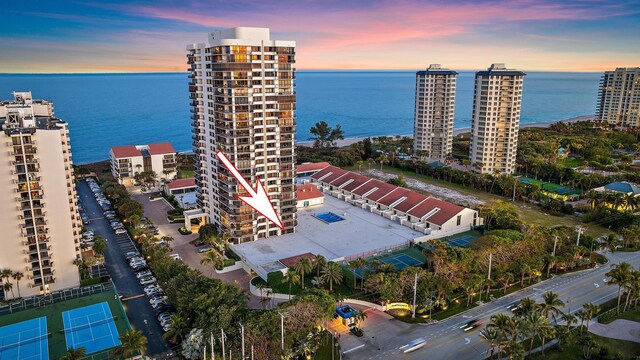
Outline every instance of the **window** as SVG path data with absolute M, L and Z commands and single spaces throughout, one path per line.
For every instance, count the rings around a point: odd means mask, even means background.
M 457 218 L 457 226 L 460 226 L 461 224 L 461 215 L 458 215 Z

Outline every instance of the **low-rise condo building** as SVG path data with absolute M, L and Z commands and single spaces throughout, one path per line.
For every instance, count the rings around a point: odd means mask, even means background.
M 640 126 L 640 67 L 629 67 L 627 68 L 617 68 L 612 71 L 606 71 L 601 78 L 596 113 L 596 119 L 619 128 L 635 128 Z
M 438 64 L 431 64 L 427 70 L 416 72 L 415 108 L 414 113 L 414 155 L 423 160 L 430 161 L 445 161 L 447 157 L 451 155 L 453 140 L 453 129 L 455 105 L 456 82 L 457 72 L 443 68 Z
M 110 149 L 110 163 L 112 175 L 122 184 L 127 185 L 132 185 L 135 181 L 135 175 L 147 171 L 152 171 L 156 174 L 158 178 L 169 180 L 174 179 L 177 175 L 177 168 L 176 153 L 173 147 L 169 142 L 144 145 L 135 145 L 115 146 Z
M 45 100 L 33 100 L 30 92 L 13 92 L 14 100 L 0 101 L 0 127 L 2 131 L 0 146 L 0 211 L 0 228 L 2 232 L 0 239 L 0 268 L 24 275 L 21 280 L 1 279 L 1 283 L 11 282 L 13 291 L 4 291 L 4 299 L 20 296 L 27 297 L 79 286 L 80 282 L 78 268 L 73 263 L 80 255 L 81 220 L 78 212 L 67 123 L 55 117 L 52 102 Z

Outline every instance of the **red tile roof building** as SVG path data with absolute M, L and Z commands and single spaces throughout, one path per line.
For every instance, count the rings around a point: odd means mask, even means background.
M 303 185 L 298 185 L 296 191 L 296 195 L 297 207 L 300 208 L 317 205 L 324 203 L 324 195 L 315 185 L 311 184 L 305 184 Z
M 407 226 L 419 231 L 439 237 L 467 231 L 483 223 L 476 210 L 463 207 L 407 189 L 351 172 L 329 165 L 311 176 L 312 180 L 318 184 L 322 190 L 357 206 L 361 206 L 392 220 L 398 221 Z
M 110 149 L 111 170 L 112 174 L 121 184 L 130 185 L 134 183 L 135 174 L 145 171 L 151 171 L 155 172 L 158 178 L 168 180 L 174 179 L 177 174 L 176 154 L 172 145 L 168 142 L 145 145 L 135 145 L 115 146 Z

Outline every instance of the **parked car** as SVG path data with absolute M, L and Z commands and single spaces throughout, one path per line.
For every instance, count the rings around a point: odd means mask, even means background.
M 154 309 L 159 307 L 161 306 L 168 305 L 168 302 L 164 301 L 159 301 L 161 302 L 157 302 L 151 305 Z
M 198 249 L 198 253 L 203 253 L 208 252 L 212 250 L 212 247 L 203 247 Z
M 205 242 L 201 240 L 195 240 L 197 241 L 193 242 L 193 245 L 197 247 L 204 245 L 205 245 Z
M 120 229 L 116 229 L 115 232 L 116 235 L 125 234 L 128 232 L 123 228 L 118 228 Z
M 179 254 L 175 253 L 168 255 L 175 260 L 182 260 Z
M 153 275 L 151 271 L 149 270 L 144 270 L 146 271 L 138 272 L 136 275 L 137 278 L 139 279 L 144 277 L 151 276 Z
M 175 310 L 175 309 L 172 305 L 168 304 L 170 305 L 163 305 L 158 307 L 154 309 L 155 314 L 157 315 L 161 314 L 165 312 L 174 312 Z
M 127 252 L 125 255 L 125 259 L 128 260 L 129 260 L 135 257 L 139 257 L 140 255 L 140 253 L 136 251 L 131 251 L 133 252 Z
M 152 285 L 148 285 L 143 288 L 143 290 L 147 296 L 150 296 L 151 294 L 158 293 L 162 293 L 162 288 L 156 284 Z
M 155 277 L 147 277 L 139 280 L 140 285 L 147 285 L 157 283 Z

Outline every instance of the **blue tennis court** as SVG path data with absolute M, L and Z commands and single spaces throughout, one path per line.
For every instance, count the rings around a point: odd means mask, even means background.
M 66 343 L 68 348 L 79 348 L 84 347 L 87 354 L 90 354 L 117 346 L 121 344 L 116 326 L 107 302 L 100 303 L 63 312 L 62 315 L 64 323 Z
M 331 212 L 327 212 L 325 213 L 321 213 L 313 215 L 320 220 L 326 223 L 332 223 L 344 220 L 345 219 Z
M 446 239 L 446 243 L 447 242 L 452 246 L 464 248 L 465 248 L 478 236 L 470 235 L 464 235 L 459 237 L 448 239 Z
M 401 270 L 413 266 L 417 266 L 422 264 L 423 262 L 403 253 L 395 254 L 379 259 L 382 263 L 393 263 L 395 270 Z
M 6 326 L 0 328 L 0 359 L 39 360 L 49 360 L 48 349 L 48 338 L 46 316 Z

